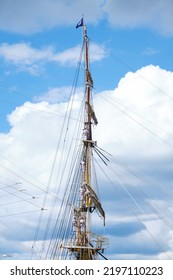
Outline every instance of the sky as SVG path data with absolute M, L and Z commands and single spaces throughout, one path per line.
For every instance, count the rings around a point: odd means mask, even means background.
M 0 0 L 0 158 L 0 194 L 1 198 L 0 231 L 0 258 L 7 254 L 14 259 L 30 259 L 30 252 L 46 187 L 50 182 L 50 176 L 67 104 L 69 99 L 79 59 L 82 42 L 82 28 L 75 28 L 82 16 L 87 27 L 90 45 L 90 67 L 94 83 L 93 96 L 94 106 L 99 124 L 94 130 L 94 136 L 99 146 L 110 154 L 110 168 L 105 167 L 106 176 L 99 173 L 102 201 L 107 215 L 105 232 L 111 243 L 106 254 L 109 259 L 173 259 L 173 224 L 170 218 L 173 213 L 172 173 L 173 141 L 172 109 L 173 97 L 173 65 L 172 61 L 173 37 L 173 0 L 87 0 L 39 0 L 35 1 L 9 0 Z M 84 75 L 80 74 L 74 105 L 74 118 L 71 122 L 71 127 L 75 127 L 75 118 L 83 92 Z M 56 179 L 54 178 L 51 183 L 52 188 Z

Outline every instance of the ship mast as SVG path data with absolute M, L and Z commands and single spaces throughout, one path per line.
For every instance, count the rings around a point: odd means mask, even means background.
M 83 144 L 84 144 L 83 148 L 84 154 L 83 152 L 84 173 L 82 185 L 85 191 L 82 200 L 82 207 L 86 207 L 86 226 L 85 224 L 86 230 L 86 245 L 90 247 L 90 218 L 91 212 L 95 209 L 93 208 L 91 199 L 87 193 L 88 192 L 89 194 L 88 186 L 91 186 L 91 160 L 93 143 L 92 138 L 92 133 L 91 108 L 91 93 L 93 85 L 93 83 L 91 75 L 89 69 L 89 62 L 88 45 L 87 28 L 85 25 L 83 28 L 84 41 L 85 57 L 85 65 L 84 63 L 85 69 L 85 115 L 83 133 Z M 91 251 L 87 251 L 85 258 L 89 259 L 93 259 L 93 250 L 89 250 Z
M 108 246 L 108 240 L 103 237 L 91 232 L 90 229 L 90 219 L 93 212 L 96 210 L 103 219 L 105 225 L 105 214 L 101 204 L 95 191 L 92 185 L 91 177 L 92 165 L 91 167 L 93 149 L 96 145 L 92 138 L 92 126 L 98 124 L 96 116 L 94 110 L 92 106 L 91 97 L 93 85 L 93 81 L 89 69 L 89 56 L 88 41 L 87 30 L 86 26 L 83 26 L 84 54 L 85 80 L 85 103 L 84 120 L 82 138 L 82 152 L 80 165 L 81 169 L 81 184 L 79 192 L 80 194 L 80 202 L 78 206 L 74 207 L 74 212 L 72 224 L 73 230 L 73 237 L 70 241 L 68 246 L 65 246 L 73 255 L 75 259 L 80 260 L 92 260 L 97 259 L 98 255 L 102 255 L 104 249 L 104 245 Z
M 92 132 L 91 121 L 91 117 L 89 108 L 91 96 L 91 89 L 93 85 L 93 83 L 91 75 L 89 71 L 89 66 L 88 49 L 88 44 L 87 29 L 85 25 L 84 27 L 84 36 L 85 54 L 85 85 L 86 101 L 86 105 L 85 109 L 86 109 L 87 120 L 86 124 L 88 125 L 88 140 L 92 141 Z

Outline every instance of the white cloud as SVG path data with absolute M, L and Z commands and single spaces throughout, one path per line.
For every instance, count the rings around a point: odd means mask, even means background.
M 53 61 L 56 61 L 62 64 L 63 65 L 67 64 L 72 65 L 76 65 L 79 59 L 79 55 L 81 47 L 80 46 L 76 46 L 76 47 L 68 49 L 60 53 L 54 55 L 52 58 Z
M 66 50 L 60 53 L 54 55 L 52 58 L 53 61 L 56 61 L 62 64 L 63 66 L 64 64 L 71 65 L 77 65 L 77 63 L 79 60 L 79 55 L 81 48 L 79 45 L 78 46 Z M 106 57 L 108 53 L 106 50 L 103 46 L 96 45 L 95 43 L 91 43 L 90 46 L 90 61 L 93 62 L 99 61 Z
M 27 71 L 33 74 L 39 74 L 41 68 L 43 63 L 50 62 L 57 62 L 63 65 L 72 66 L 76 66 L 79 60 L 79 55 L 81 47 L 79 46 L 74 47 L 61 52 L 55 52 L 54 48 L 51 46 L 46 47 L 42 49 L 38 49 L 34 48 L 28 43 L 17 43 L 15 44 L 4 44 L 0 45 L 0 56 L 4 58 L 4 60 L 12 63 L 17 66 L 20 71 Z M 90 48 L 91 56 L 91 62 L 101 61 L 107 55 L 107 51 L 101 46 L 91 43 L 91 50 Z
M 13 64 L 16 65 L 19 71 L 26 71 L 33 75 L 37 75 L 41 72 L 41 67 L 39 63 L 43 61 L 48 61 L 52 55 L 53 51 L 51 47 L 48 47 L 44 49 L 34 49 L 30 44 L 24 43 L 17 43 L 15 44 L 2 44 L 0 47 L 0 56 L 4 58 L 4 60 Z
M 120 80 L 118 87 L 112 91 L 103 92 L 100 96 L 96 97 L 97 112 L 101 124 L 96 131 L 101 138 L 101 144 L 109 150 L 109 151 L 114 153 L 116 148 L 118 154 L 132 152 L 133 149 L 139 152 L 140 155 L 147 155 L 161 152 L 169 147 L 173 145 L 172 134 L 173 128 L 170 120 L 173 118 L 172 112 L 173 92 L 172 88 L 173 74 L 170 72 L 151 65 L 142 68 L 135 73 L 130 72 L 126 74 L 126 76 Z M 105 101 L 104 115 L 102 105 L 105 98 L 110 103 L 110 105 Z M 102 125 L 105 128 L 102 136 Z
M 172 144 L 172 121 L 173 117 L 172 106 L 172 99 L 173 93 L 172 89 L 173 73 L 151 65 L 143 68 L 134 73 L 128 72 L 115 90 L 109 90 L 94 96 L 95 111 L 100 124 L 94 131 L 94 140 L 98 140 L 98 145 L 132 167 L 147 173 L 155 180 L 159 178 L 158 191 L 161 183 L 169 187 L 171 180 L 170 158 L 172 151 L 166 144 Z M 34 104 L 28 102 L 14 110 L 8 117 L 11 128 L 8 133 L 0 133 L 1 165 L 1 176 L 9 179 L 13 182 L 21 182 L 27 192 L 21 193 L 17 187 L 10 189 L 23 199 L 28 199 L 27 193 L 38 198 L 30 201 L 41 207 L 44 191 L 49 181 L 59 137 L 62 137 L 62 145 L 58 146 L 57 164 L 54 170 L 50 188 L 52 192 L 59 173 L 61 172 L 64 161 L 59 159 L 64 148 L 70 164 L 69 146 L 79 148 L 78 135 L 72 133 L 80 123 L 75 120 L 81 109 L 78 102 L 81 97 L 77 95 L 74 101 L 75 108 L 72 112 L 68 129 L 63 132 L 68 134 L 67 141 L 64 141 L 62 130 L 64 126 L 63 122 L 67 103 L 61 99 L 61 103 L 50 104 L 44 101 Z M 104 197 L 102 197 L 103 203 L 106 207 L 106 212 L 108 216 L 108 228 L 113 225 L 115 214 L 119 216 L 119 224 L 123 222 L 122 226 L 127 226 L 129 214 L 132 227 L 135 222 L 125 207 L 119 200 L 121 198 L 107 192 L 108 184 L 105 191 L 101 185 Z M 112 235 L 111 242 L 115 240 L 125 245 L 124 240 L 128 241 L 128 248 L 124 246 L 123 250 L 125 256 L 127 248 L 129 258 L 136 256 L 142 259 L 143 241 L 147 234 L 142 228 L 137 227 L 122 239 Z M 34 227 L 38 217 L 37 212 L 29 215 L 33 218 L 31 224 L 27 223 L 28 215 L 21 216 L 20 223 L 16 223 L 20 216 L 11 217 L 4 221 L 29 240 L 34 239 Z M 151 230 L 155 223 L 153 232 L 157 238 L 163 229 L 159 224 L 163 222 L 151 216 L 151 209 L 146 209 L 145 198 L 141 206 L 143 211 L 147 210 L 145 217 L 144 212 L 140 212 L 139 216 L 143 223 L 149 226 Z M 6 206 L 3 215 L 24 211 L 39 210 L 36 206 L 30 205 L 24 200 L 20 206 Z M 137 194 L 137 190 L 147 191 L 143 181 L 132 186 L 131 177 L 126 173 L 125 181 L 129 186 L 128 190 L 140 204 Z M 172 206 L 160 198 L 152 198 L 148 199 L 157 210 L 162 209 L 164 205 L 170 205 L 169 209 L 164 207 L 164 216 L 172 214 Z M 169 228 L 164 227 L 166 245 L 171 249 L 172 243 Z M 51 88 L 47 94 L 47 100 L 57 101 L 53 94 L 59 94 L 58 89 Z M 145 251 L 145 256 L 154 254 L 156 258 L 161 258 L 160 253 L 147 247 Z M 3 198 L 4 202 L 13 202 L 19 198 L 9 194 Z M 21 223 L 26 224 L 28 237 L 26 237 Z M 7 231 L 1 230 L 2 238 L 6 239 Z M 16 239 L 12 247 L 16 250 Z M 116 191 L 119 184 L 115 181 Z M 46 206 L 49 210 L 50 199 Z M 7 236 L 12 238 L 13 232 Z M 121 216 L 127 217 L 121 221 Z M 62 196 L 62 189 L 58 195 Z M 115 180 L 112 175 L 111 180 Z M 135 206 L 131 200 L 131 205 Z M 105 98 L 112 103 L 107 102 Z
M 73 0 L 75 1 L 69 0 L 60 1 L 52 0 L 39 0 L 35 1 L 31 0 L 26 2 L 19 0 L 14 1 L 11 0 L 1 1 L 0 18 L 0 29 L 6 31 L 21 33 L 26 34 L 30 34 L 57 26 L 76 25 L 79 19 L 80 15 L 85 14 L 87 23 L 98 23 L 102 18 L 106 18 L 114 27 L 137 27 L 142 26 L 156 29 L 161 33 L 165 35 L 173 35 L 172 9 L 173 5 L 171 0 L 158 1 L 156 0 L 143 0 L 139 1 L 135 0 L 118 0 L 114 1 L 108 0 L 105 1 L 101 0 Z
M 58 53 L 53 54 L 50 60 L 57 62 L 58 62 L 63 65 L 65 65 L 76 66 L 79 60 L 79 54 L 81 50 L 81 46 L 78 45 L 74 47 Z M 99 61 L 106 57 L 108 55 L 108 51 L 102 46 L 96 45 L 95 43 L 91 43 L 90 46 L 90 61 L 91 63 Z
M 154 1 L 144 0 L 140 1 L 134 0 L 129 1 L 127 0 L 119 0 L 115 1 L 107 0 L 105 4 L 103 9 L 107 14 L 108 19 L 111 24 L 116 27 L 127 27 L 131 28 L 136 27 L 146 27 L 151 28 L 157 30 L 164 35 L 173 35 L 172 20 L 172 12 L 173 4 L 172 0 L 161 1 L 153 0 Z
M 65 26 L 70 24 L 75 26 L 80 19 L 81 15 L 83 14 L 87 15 L 87 21 L 92 22 L 97 22 L 101 15 L 100 6 L 100 0 L 88 0 L 87 2 L 84 0 L 78 0 L 72 1 L 66 0 L 62 1 L 50 0 L 38 0 L 36 1 L 32 0 L 25 3 L 21 0 L 16 0 L 15 3 L 11 0 L 7 0 L 1 4 L 0 17 L 0 26 L 1 30 L 22 33 L 26 34 L 29 33 L 33 33 L 41 31 L 44 29 L 49 29 L 56 26 L 63 25 Z
M 70 87 L 61 87 L 57 88 L 49 88 L 47 92 L 46 93 L 42 93 L 41 96 L 38 96 L 34 98 L 34 101 L 38 101 L 36 102 L 42 101 L 46 101 L 50 103 L 58 103 L 67 102 L 69 100 L 72 93 L 72 88 Z M 77 88 L 76 91 L 77 94 L 81 94 L 82 97 L 83 89 L 81 88 Z
M 35 61 L 40 60 L 47 59 L 52 56 L 52 50 L 50 47 L 44 50 L 35 49 L 30 46 L 30 44 L 22 43 L 17 43 L 12 45 L 6 44 L 2 44 L 0 47 L 0 55 L 4 57 L 7 60 L 17 64 L 23 63 L 24 64 L 31 64 Z

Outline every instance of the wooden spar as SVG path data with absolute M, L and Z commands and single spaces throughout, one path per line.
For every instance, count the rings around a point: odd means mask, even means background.
M 95 144 L 92 138 L 92 123 L 96 125 L 98 122 L 95 113 L 91 104 L 91 96 L 92 92 L 93 82 L 89 69 L 89 56 L 88 43 L 87 30 L 86 26 L 83 26 L 83 31 L 84 49 L 85 51 L 84 56 L 85 78 L 85 105 L 83 135 L 83 144 L 81 158 L 82 174 L 80 190 L 80 198 L 78 206 L 74 207 L 73 211 L 74 217 L 73 215 L 74 236 L 68 246 L 61 246 L 69 250 L 70 250 L 76 259 L 85 260 L 93 260 L 97 258 L 99 251 L 104 249 L 104 244 L 107 243 L 107 239 L 98 235 L 94 233 L 90 232 L 90 219 L 93 211 L 96 209 L 98 214 L 104 219 L 104 226 L 105 224 L 105 213 L 94 189 L 91 187 L 92 183 L 92 178 L 91 174 L 92 170 L 92 150 Z
M 85 25 L 84 28 L 84 37 L 85 53 L 85 83 L 86 99 L 86 104 L 90 104 L 91 92 L 89 80 L 89 76 L 88 74 L 89 70 L 89 66 L 88 49 L 88 44 L 87 29 Z M 86 105 L 87 122 L 88 130 L 89 131 L 88 140 L 92 140 L 92 135 L 91 120 L 91 116 L 90 111 L 88 106 Z
M 90 92 L 89 78 L 88 74 L 89 68 L 88 49 L 88 45 L 87 28 L 88 27 L 84 26 L 84 36 L 85 56 L 85 102 L 86 100 L 85 106 L 85 110 L 86 118 L 84 126 L 88 127 L 87 128 L 88 134 L 87 140 L 93 141 L 92 140 L 92 134 L 91 119 L 91 115 L 87 103 L 90 104 L 91 90 Z M 87 143 L 85 144 L 86 148 L 85 152 L 86 166 L 85 175 L 86 179 L 86 183 L 87 185 L 90 184 L 91 163 L 91 147 L 90 143 Z M 91 213 L 87 212 L 86 217 L 86 237 L 88 241 L 89 243 L 90 241 L 90 214 Z M 91 200 L 88 195 L 86 195 L 85 200 L 85 205 L 88 207 L 92 206 L 91 205 Z M 90 257 L 90 259 L 93 259 L 92 253 Z

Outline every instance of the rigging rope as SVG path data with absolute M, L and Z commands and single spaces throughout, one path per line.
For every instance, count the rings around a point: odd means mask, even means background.
M 68 105 L 71 105 L 67 107 L 65 116 L 64 121 L 62 126 L 60 136 L 57 145 L 51 171 L 49 178 L 48 185 L 48 189 L 49 189 L 52 179 L 55 168 L 56 160 L 57 160 L 57 156 L 59 149 L 61 141 L 63 141 L 63 145 L 62 149 L 64 150 L 65 149 L 65 145 L 67 133 L 69 129 L 70 118 L 71 116 L 72 111 L 72 107 L 76 90 L 77 80 L 78 80 L 79 72 L 81 64 L 83 48 L 83 45 L 82 47 L 79 59 L 78 65 L 75 76 L 74 81 L 71 92 L 72 102 Z M 45 244 L 48 234 L 50 226 L 53 216 L 52 214 L 54 213 L 56 203 L 55 205 L 54 201 L 53 204 L 51 212 L 50 212 L 48 220 L 43 239 L 40 251 L 40 257 L 41 259 L 44 250 Z M 42 214 L 41 214 L 39 219 L 38 224 L 36 231 L 34 240 L 32 248 L 35 244 L 38 237 L 38 234 L 40 229 L 42 218 Z M 43 203 L 43 208 L 46 203 L 47 199 L 47 198 L 46 194 Z M 65 131 L 65 135 L 64 140 L 62 139 L 63 131 Z M 68 156 L 67 155 L 66 162 L 68 158 Z M 59 159 L 63 161 L 63 158 Z M 62 151 L 62 155 L 63 157 L 63 153 Z M 35 251 L 33 251 L 32 256 L 34 252 Z M 62 180 L 62 176 L 61 179 L 59 180 Z
M 163 94 L 169 98 L 171 100 L 173 100 L 173 97 L 169 95 L 166 91 L 159 87 L 152 81 L 148 79 L 142 75 L 137 72 L 136 71 L 133 67 L 128 64 L 114 54 L 112 53 L 114 52 L 109 51 L 109 53 L 112 57 L 118 61 L 128 69 L 131 71 L 135 73 L 135 71 L 137 75 L 138 76 L 149 84 L 153 87 L 157 89 Z M 107 53 L 107 51 L 105 47 L 102 47 L 104 46 L 95 42 L 95 41 L 90 38 L 90 42 L 91 41 L 97 45 L 101 48 Z
M 144 224 L 146 230 L 157 246 L 157 247 L 161 249 L 162 253 L 163 252 L 165 251 L 163 247 L 161 245 L 156 239 L 149 228 L 148 228 L 146 224 L 143 223 L 143 222 L 139 215 L 135 213 L 131 206 L 130 205 L 127 199 L 126 201 L 123 194 L 119 192 L 119 193 L 121 196 L 122 201 L 123 201 L 125 206 L 129 208 L 131 212 L 135 215 L 136 219 L 141 223 Z M 117 173 L 116 172 L 116 176 L 118 179 L 119 183 L 123 188 L 130 198 L 140 211 L 141 213 L 145 214 L 144 210 L 142 208 L 139 204 L 133 197 L 129 192 L 125 186 L 122 182 L 123 180 L 124 182 L 124 178 Z M 103 170 L 103 169 L 98 162 L 98 161 L 95 160 L 97 164 L 102 171 L 102 172 L 114 188 L 116 188 L 116 190 L 118 190 L 114 183 L 107 174 L 106 171 L 106 169 Z M 164 253 L 167 255 L 168 259 L 172 259 L 171 258 L 168 253 Z M 159 218 L 161 217 L 159 216 L 158 216 Z M 162 221 L 164 221 L 163 219 Z M 109 169 L 109 166 L 108 167 Z M 155 213 L 156 215 L 156 212 Z
M 109 98 L 104 96 L 98 95 L 99 97 L 104 99 L 107 102 L 118 110 L 127 117 L 139 125 L 144 129 L 154 136 L 163 143 L 170 148 L 173 148 L 173 145 L 171 144 L 166 140 L 161 137 L 156 133 L 154 132 L 150 129 L 144 125 L 136 119 L 130 115 L 126 112 L 128 110 L 123 110 L 118 107 L 115 103 L 116 102 L 109 99 Z

